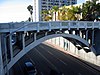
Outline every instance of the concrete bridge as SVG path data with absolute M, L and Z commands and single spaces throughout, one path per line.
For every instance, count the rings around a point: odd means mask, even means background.
M 0 75 L 5 75 L 7 72 L 9 75 L 9 71 L 14 64 L 27 53 L 33 48 L 39 44 L 49 39 L 57 37 L 63 37 L 71 42 L 75 45 L 78 50 L 83 49 L 84 49 L 85 52 L 93 52 L 96 56 L 100 55 L 100 46 L 99 48 L 100 40 L 99 41 L 100 33 L 100 22 L 84 21 L 52 21 L 50 22 L 31 22 L 9 23 L 1 23 L 0 26 Z

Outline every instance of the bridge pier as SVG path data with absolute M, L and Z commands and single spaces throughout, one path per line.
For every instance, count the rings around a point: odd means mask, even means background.
M 11 61 L 13 57 L 13 53 L 12 44 L 12 35 L 8 37 L 10 38 L 8 39 L 9 41 L 10 49 L 11 59 Z
M 25 37 L 26 33 L 24 32 L 22 35 L 22 39 L 23 51 L 25 48 Z
M 22 36 L 23 32 L 16 32 L 16 41 L 17 45 L 21 51 L 23 48 L 22 44 L 23 42 L 23 38 L 22 40 L 23 36 L 23 34 Z
M 88 41 L 88 30 L 86 30 L 86 33 L 85 40 Z
M 10 47 L 9 42 L 10 42 L 9 39 L 10 41 L 9 37 L 6 37 L 8 33 L 2 33 L 4 34 L 0 34 L 1 38 L 0 36 L 1 40 L 0 38 L 1 42 L 1 52 L 0 53 L 2 53 L 1 57 L 3 58 L 1 58 L 2 60 L 1 59 L 3 67 L 2 69 L 3 73 L 2 71 L 3 75 L 7 74 L 8 75 L 9 75 L 8 67 L 8 63 L 11 59 Z
M 4 75 L 3 62 L 3 61 L 2 55 L 3 57 L 2 53 L 1 42 L 2 38 L 1 40 L 1 33 L 0 35 L 0 75 Z

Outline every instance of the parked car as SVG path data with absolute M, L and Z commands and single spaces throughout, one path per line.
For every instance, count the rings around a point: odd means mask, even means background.
M 33 62 L 27 61 L 29 62 L 25 62 L 25 69 L 27 73 L 27 75 L 37 75 L 37 71 L 35 67 L 35 64 L 31 63 Z

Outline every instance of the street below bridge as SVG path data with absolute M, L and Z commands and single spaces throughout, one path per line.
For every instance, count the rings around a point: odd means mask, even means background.
M 99 72 L 93 68 L 84 63 L 76 58 L 70 55 L 59 50 L 54 48 L 42 43 L 43 44 L 41 44 L 37 46 L 28 53 L 16 63 L 13 67 L 13 74 L 16 75 L 25 75 L 24 68 L 24 63 L 29 60 L 33 62 L 34 63 L 35 63 L 38 73 L 38 75 L 50 75 L 50 71 L 53 70 L 57 71 L 58 73 L 62 73 L 64 75 L 100 75 L 100 72 Z

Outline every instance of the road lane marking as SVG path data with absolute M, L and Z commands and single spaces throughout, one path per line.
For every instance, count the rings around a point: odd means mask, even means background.
M 78 75 L 83 75 L 80 73 L 78 73 Z
M 43 72 L 39 72 L 42 74 L 40 75 L 44 75 Z
M 66 64 L 63 60 L 59 59 L 59 61 L 61 61 L 64 65 L 68 66 L 68 64 Z
M 54 54 L 49 51 L 46 51 L 50 54 L 52 55 Z
M 35 48 L 36 51 L 48 62 L 55 70 L 59 71 L 56 67 L 56 66 L 51 63 L 46 57 Z
M 52 55 L 61 62 L 65 65 L 67 66 L 69 64 L 67 64 L 62 60 L 59 58 L 54 56 L 54 54 L 48 50 L 46 50 L 48 53 Z M 40 45 L 41 48 L 46 49 L 44 47 Z

